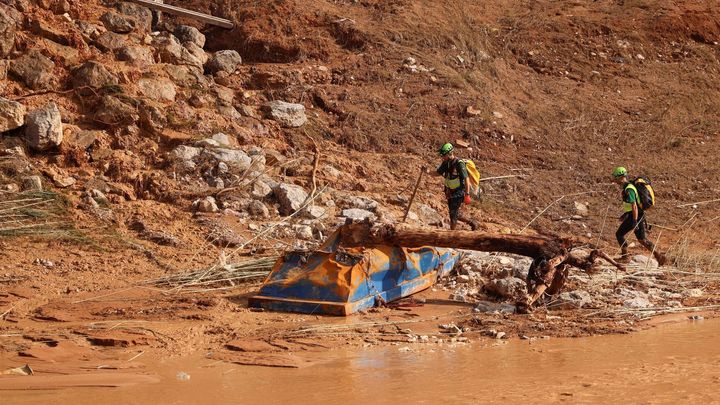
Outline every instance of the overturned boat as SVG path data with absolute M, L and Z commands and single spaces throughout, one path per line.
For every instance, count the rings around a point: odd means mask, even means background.
M 406 248 L 394 246 L 374 246 L 370 248 L 340 248 L 340 232 L 336 230 L 318 250 L 311 252 L 291 252 L 278 260 L 256 296 L 249 298 L 249 306 L 269 310 L 315 314 L 346 315 L 405 297 L 428 288 L 452 270 L 461 254 L 453 249 L 430 247 Z

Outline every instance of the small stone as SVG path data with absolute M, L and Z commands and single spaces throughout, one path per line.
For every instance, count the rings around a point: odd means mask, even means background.
M 53 101 L 44 107 L 28 113 L 25 119 L 26 123 L 25 138 L 29 146 L 33 149 L 40 151 L 59 146 L 62 142 L 63 138 L 63 130 L 60 112 L 56 104 Z
M 249 202 L 247 208 L 248 213 L 254 217 L 261 218 L 266 218 L 270 216 L 269 210 L 265 204 L 260 201 L 254 200 Z
M 704 294 L 702 290 L 698 288 L 693 288 L 695 289 L 690 289 L 684 292 L 687 297 L 697 298 L 702 297 Z
M 258 199 L 263 199 L 267 197 L 273 193 L 273 191 L 271 187 L 261 180 L 257 180 L 252 184 L 251 195 L 252 197 Z
M 699 315 L 693 315 L 688 317 L 690 318 L 688 319 L 697 321 L 701 320 L 704 320 L 705 318 L 703 316 Z
M 587 205 L 576 201 L 574 204 L 577 214 L 583 217 L 587 217 L 589 214 L 589 210 Z
M 651 307 L 654 306 L 650 303 L 648 299 L 641 297 L 637 297 L 629 299 L 628 299 L 623 302 L 624 307 L 638 309 Z
M 355 208 L 347 209 L 342 210 L 341 216 L 347 218 L 357 221 L 362 221 L 366 219 L 373 221 L 377 218 L 375 214 L 367 210 Z
M 294 225 L 293 228 L 296 233 L 296 236 L 301 239 L 308 240 L 312 240 L 313 238 L 313 232 L 311 227 L 306 225 Z
M 495 334 L 495 338 L 498 339 L 503 339 L 506 335 L 506 333 L 504 332 L 498 332 Z
M 307 208 L 306 207 L 305 215 L 307 218 L 314 219 L 320 219 L 326 216 L 326 209 L 319 206 L 314 205 Z
M 42 184 L 42 180 L 40 176 L 34 175 L 36 176 L 28 176 L 22 179 L 22 187 L 21 185 L 23 191 L 43 191 Z
M 216 202 L 214 198 L 210 196 L 203 199 L 197 200 L 193 203 L 194 210 L 200 212 L 213 213 L 219 210 L 217 206 Z
M 461 275 L 457 277 L 457 283 L 469 283 L 471 279 L 470 278 L 468 275 Z

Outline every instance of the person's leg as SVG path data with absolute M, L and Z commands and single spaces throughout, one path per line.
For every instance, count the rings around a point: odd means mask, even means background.
M 625 238 L 626 234 L 633 230 L 634 226 L 631 213 L 625 213 L 623 221 L 619 227 L 616 232 L 616 238 L 621 248 L 621 259 L 626 258 L 628 253 L 627 242 Z
M 450 221 L 450 229 L 455 230 L 457 225 L 459 214 L 460 208 L 462 204 L 463 198 L 449 198 L 448 202 Z
M 635 230 L 635 235 L 640 243 L 648 250 L 650 251 L 661 266 L 667 263 L 667 259 L 665 256 L 651 240 L 647 236 L 647 226 L 646 217 L 644 212 L 640 214 L 641 216 L 637 226 Z

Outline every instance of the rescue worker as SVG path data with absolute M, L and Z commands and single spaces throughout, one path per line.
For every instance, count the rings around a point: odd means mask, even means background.
M 444 177 L 444 190 L 448 204 L 450 219 L 450 229 L 455 230 L 456 228 L 462 204 L 470 204 L 471 200 L 470 195 L 470 185 L 466 165 L 454 155 L 454 146 L 450 143 L 445 143 L 440 148 L 439 153 L 442 158 L 442 162 L 434 174 Z
M 627 169 L 623 167 L 616 167 L 612 173 L 615 182 L 622 186 L 622 191 L 623 213 L 620 218 L 621 223 L 616 233 L 616 237 L 621 249 L 621 256 L 619 260 L 625 262 L 629 261 L 627 242 L 625 237 L 630 231 L 634 231 L 635 236 L 644 247 L 653 253 L 659 265 L 664 265 L 667 261 L 665 255 L 661 253 L 647 237 L 647 226 L 646 215 L 643 209 L 640 207 L 638 190 L 633 183 L 629 181 Z

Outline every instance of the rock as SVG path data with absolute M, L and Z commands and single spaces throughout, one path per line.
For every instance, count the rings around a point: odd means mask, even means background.
M 199 46 L 192 42 L 183 43 L 184 48 L 199 61 L 203 64 L 206 64 L 209 58 L 208 54 Z
M 435 210 L 427 204 L 420 203 L 416 205 L 419 217 L 424 222 L 429 225 L 438 226 L 443 225 L 443 217 Z
M 312 219 L 320 219 L 326 216 L 326 209 L 319 206 L 314 205 L 307 208 L 306 207 L 305 213 L 305 217 Z
M 9 71 L 21 80 L 28 87 L 34 90 L 40 90 L 48 88 L 52 82 L 55 65 L 51 60 L 43 55 L 39 52 L 34 50 L 11 62 Z
M 514 264 L 514 260 L 512 258 L 505 256 L 498 256 L 498 261 L 500 265 L 505 266 L 510 266 Z
M 0 133 L 15 129 L 21 127 L 25 122 L 26 109 L 25 106 L 17 102 L 0 97 Z
M 97 189 L 91 189 L 88 193 L 88 194 L 94 201 L 98 203 L 99 206 L 105 206 L 105 207 L 109 206 L 110 202 L 106 195 L 101 191 Z
M 78 64 L 80 61 L 80 53 L 77 49 L 72 47 L 59 44 L 50 40 L 45 40 L 44 43 L 47 51 L 53 59 L 58 60 L 63 63 L 67 66 L 72 66 Z
M 324 165 L 322 171 L 330 177 L 334 178 L 338 178 L 342 176 L 342 172 L 334 167 L 330 165 Z
M 526 289 L 526 285 L 523 280 L 513 277 L 506 277 L 508 278 L 496 279 L 485 286 L 486 291 L 504 298 L 514 299 L 524 293 Z
M 178 41 L 176 37 L 170 34 L 155 37 L 152 44 L 158 51 L 158 55 L 161 62 L 173 64 L 190 66 L 195 68 L 202 69 L 203 63 Z
M 122 34 L 126 34 L 132 32 L 136 28 L 137 20 L 112 12 L 105 12 L 100 18 L 100 20 L 107 29 L 113 32 Z
M 496 303 L 488 301 L 479 301 L 474 310 L 474 312 L 486 313 L 490 313 L 511 314 L 516 312 L 516 307 L 513 305 L 500 303 Z
M 94 61 L 87 61 L 73 72 L 72 75 L 71 83 L 74 88 L 87 87 L 99 88 L 111 85 L 117 85 L 119 82 L 117 76 L 109 71 L 105 66 L 98 62 Z
M 242 60 L 238 52 L 234 50 L 223 50 L 217 52 L 210 58 L 205 66 L 207 72 L 211 74 L 216 74 L 220 72 L 233 73 L 242 62 Z
M 279 210 L 280 214 L 285 216 L 290 215 L 300 209 L 307 198 L 308 194 L 302 187 L 285 183 L 279 183 L 273 190 L 275 196 L 278 200 L 280 204 L 280 208 Z
M 690 289 L 684 292 L 684 293 L 687 297 L 696 298 L 702 297 L 704 294 L 702 290 L 698 288 L 693 288 L 695 289 Z
M 278 122 L 282 127 L 300 127 L 307 122 L 307 118 L 305 114 L 305 108 L 303 105 L 299 104 L 288 103 L 283 101 L 273 101 L 263 105 L 263 110 L 267 115 L 270 118 Z
M 217 206 L 216 201 L 213 197 L 209 196 L 206 198 L 194 201 L 192 205 L 194 210 L 198 212 L 202 212 L 211 213 L 217 212 L 219 210 Z
M 94 118 L 98 121 L 107 125 L 117 125 L 123 123 L 127 124 L 136 122 L 139 120 L 139 116 L 134 108 L 122 101 L 118 98 L 110 95 L 104 95 L 95 111 Z
M 55 24 L 49 23 L 39 19 L 31 20 L 30 27 L 31 31 L 36 35 L 63 45 L 67 46 L 71 45 L 70 35 L 68 35 L 67 31 L 63 30 Z
M 650 258 L 646 256 L 642 255 L 634 255 L 631 260 L 630 265 L 636 265 L 644 270 L 646 269 L 650 270 L 654 270 L 658 268 L 658 262 L 654 258 Z
M 202 72 L 192 67 L 187 66 L 165 65 L 164 69 L 170 78 L 174 81 L 176 85 L 183 87 L 191 87 L 201 91 L 206 90 L 209 86 L 209 81 L 202 73 Z
M 499 331 L 501 332 L 497 332 L 494 337 L 496 338 L 494 339 L 501 339 L 505 338 L 506 334 L 505 332 Z
M 129 17 L 135 21 L 135 25 L 137 28 L 148 32 L 152 30 L 152 18 L 153 20 L 152 12 L 147 8 L 133 3 L 120 1 L 115 4 L 117 10 L 122 14 Z
M 551 305 L 553 309 L 579 309 L 592 303 L 592 299 L 590 295 L 587 291 L 579 290 L 574 291 L 561 293 L 556 299 L 556 301 Z
M 141 125 L 146 129 L 159 133 L 168 125 L 168 120 L 166 111 L 163 104 L 157 103 L 150 100 L 141 100 L 139 107 L 138 107 Z
M 623 302 L 623 306 L 627 308 L 646 308 L 654 306 L 649 302 L 650 301 L 646 298 L 640 297 L 636 297 L 634 298 L 628 299 Z
M 176 27 L 174 31 L 174 35 L 183 43 L 190 42 L 196 45 L 201 48 L 203 48 L 206 42 L 206 38 L 200 31 L 193 27 L 184 25 L 181 25 Z
M 348 196 L 344 196 L 338 199 L 337 204 L 342 208 L 356 208 L 371 211 L 376 211 L 379 205 L 377 201 L 364 197 L 350 195 Z
M 42 184 L 42 180 L 40 176 L 34 175 L 36 176 L 28 176 L 22 179 L 21 187 L 23 191 L 43 191 Z
M 270 216 L 269 210 L 265 204 L 260 201 L 254 200 L 248 203 L 247 209 L 248 213 L 254 217 L 262 218 L 266 218 Z
M 144 96 L 157 101 L 166 101 L 171 102 L 175 101 L 176 93 L 176 89 L 174 84 L 171 80 L 164 78 L 153 79 L 147 78 L 141 78 L 138 82 L 138 88 Z
M 240 170 L 247 170 L 250 166 L 252 162 L 251 158 L 243 151 L 239 150 L 223 148 L 216 148 L 214 149 L 205 151 L 218 161 L 223 162 Z
M 529 268 L 532 262 L 531 258 L 522 258 L 516 260 L 512 270 L 513 276 L 523 280 L 526 279 L 529 271 Z
M 341 211 L 341 216 L 347 218 L 357 221 L 362 221 L 368 218 L 372 221 L 376 220 L 376 215 L 373 213 L 367 210 L 355 208 L 345 209 Z
M 55 103 L 53 101 L 44 107 L 28 113 L 25 119 L 26 123 L 25 136 L 26 141 L 31 148 L 40 151 L 59 146 L 62 142 L 63 138 L 63 131 L 60 111 Z
M 252 197 L 258 199 L 263 199 L 269 196 L 273 192 L 271 187 L 261 180 L 257 180 L 252 184 L 251 193 L 250 193 Z
M 217 108 L 218 113 L 222 116 L 231 121 L 237 121 L 242 119 L 242 115 L 232 106 L 223 105 L 219 105 Z
M 12 51 L 14 49 L 16 33 L 17 28 L 15 20 L 8 16 L 5 12 L 0 10 L 0 59 L 6 58 Z
M 199 156 L 202 152 L 202 148 L 188 146 L 184 145 L 180 145 L 175 148 L 171 153 L 171 159 L 178 161 L 183 161 L 192 160 Z
M 589 210 L 587 205 L 576 201 L 574 204 L 577 214 L 583 217 L 587 217 L 589 214 Z
M 94 39 L 93 44 L 102 51 L 107 52 L 115 52 L 115 51 L 125 47 L 128 45 L 127 37 L 125 35 L 119 34 L 109 31 L 100 34 L 97 38 Z
M 294 224 L 293 229 L 295 232 L 297 237 L 304 240 L 312 240 L 314 239 L 313 235 L 313 231 L 311 227 L 307 225 L 295 225 Z
M 458 284 L 465 283 L 469 283 L 471 279 L 470 276 L 466 275 L 459 275 L 456 280 Z
M 129 47 L 123 47 L 117 51 L 117 56 L 118 60 L 127 62 L 136 67 L 144 67 L 149 66 L 155 63 L 154 57 L 151 49 L 143 46 L 131 46 Z

